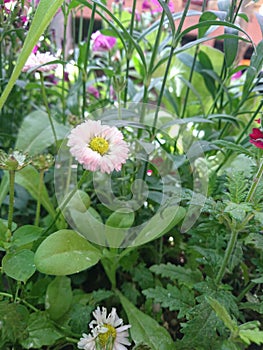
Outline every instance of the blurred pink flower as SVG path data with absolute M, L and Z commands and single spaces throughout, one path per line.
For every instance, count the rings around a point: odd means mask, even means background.
M 87 89 L 87 92 L 91 95 L 92 95 L 97 99 L 99 99 L 100 95 L 99 90 L 93 86 L 89 86 Z
M 108 51 L 112 49 L 116 43 L 116 38 L 114 37 L 102 35 L 100 31 L 96 31 L 96 32 L 92 34 L 91 38 L 93 42 L 92 45 L 92 47 L 93 51 L 98 52 Z
M 152 13 L 162 12 L 163 10 L 163 9 L 158 0 L 154 0 L 148 1 L 150 0 L 144 0 L 142 4 L 142 10 L 151 10 Z M 168 6 L 171 12 L 174 12 L 174 5 L 172 1 L 173 0 L 170 0 L 168 4 Z
M 86 120 L 86 121 L 82 123 L 72 130 L 69 136 L 67 145 L 70 147 L 70 152 L 83 167 L 83 168 L 91 171 L 95 171 L 99 170 L 103 173 L 110 173 L 115 170 L 120 172 L 122 165 L 127 161 L 129 149 L 127 144 L 123 139 L 123 135 L 116 127 L 112 127 L 105 125 L 101 125 L 101 121 Z
M 33 70 L 41 72 L 45 72 L 56 69 L 57 65 L 58 64 L 47 64 L 50 62 L 57 60 L 57 58 L 49 53 L 50 52 L 44 53 L 36 52 L 36 54 L 32 53 L 30 55 L 22 70 L 23 72 L 27 72 L 29 70 Z

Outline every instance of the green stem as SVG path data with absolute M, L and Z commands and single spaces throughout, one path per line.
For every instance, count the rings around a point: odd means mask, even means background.
M 40 215 L 41 203 L 42 192 L 43 184 L 44 173 L 44 169 L 40 170 L 39 176 L 38 193 L 37 203 L 36 212 L 35 220 L 34 224 L 35 226 L 39 226 Z
M 92 8 L 92 12 L 90 17 L 89 24 L 88 32 L 86 41 L 87 43 L 84 57 L 83 68 L 82 87 L 82 119 L 85 119 L 86 101 L 86 84 L 88 77 L 87 71 L 88 61 L 90 49 L 90 45 L 91 37 L 94 25 L 96 9 L 96 5 L 97 4 L 93 3 Z
M 57 138 L 55 129 L 53 121 L 51 116 L 51 112 L 48 103 L 44 81 L 44 77 L 42 72 L 39 72 L 40 76 L 41 88 L 43 100 L 48 116 L 50 124 L 54 138 L 55 144 L 57 148 Z
M 247 285 L 241 292 L 238 296 L 237 299 L 238 303 L 239 301 L 240 303 L 245 296 L 255 285 L 255 283 L 251 281 L 251 282 L 247 284 Z
M 253 180 L 252 184 L 250 188 L 246 198 L 246 202 L 250 202 L 253 198 L 253 196 L 259 183 L 263 173 L 263 159 L 262 161 L 259 168 L 257 173 L 254 179 Z
M 9 202 L 8 219 L 8 228 L 11 232 L 12 230 L 12 226 L 14 207 L 14 194 L 15 176 L 15 170 L 10 170 L 9 173 Z
M 126 107 L 128 94 L 128 87 L 129 69 L 130 64 L 131 48 L 131 43 L 129 42 L 127 51 L 126 68 L 126 83 L 124 93 L 124 107 Z M 135 15 L 137 0 L 133 0 L 133 3 L 131 16 L 130 27 L 130 31 L 129 31 L 131 38 L 133 35 L 134 25 Z
M 80 189 L 82 185 L 86 180 L 89 173 L 88 171 L 84 171 L 77 185 L 69 194 L 64 200 L 61 204 L 59 208 L 57 209 L 57 213 L 53 220 L 46 230 L 43 233 L 43 237 L 46 235 L 56 222 L 63 211 L 78 189 Z
M 219 285 L 221 282 L 225 274 L 225 271 L 230 259 L 236 244 L 238 233 L 240 231 L 236 230 L 232 230 L 230 237 L 230 239 L 228 243 L 227 248 L 225 252 L 224 258 L 221 266 L 217 276 L 216 277 L 215 281 L 216 285 Z
M 66 38 L 67 32 L 68 14 L 67 4 L 64 2 L 62 9 L 63 9 L 64 20 L 63 27 L 63 34 L 62 53 L 62 60 L 65 62 L 66 56 Z M 62 100 L 62 108 L 63 122 L 65 125 L 66 119 L 66 115 L 65 110 L 66 112 L 65 92 L 65 63 L 64 64 L 63 62 L 62 68 L 63 66 L 63 70 L 62 89 L 62 96 L 61 94 Z
M 112 261 L 112 258 L 111 260 L 107 258 L 105 259 L 101 259 L 101 262 L 103 266 L 105 272 L 111 283 L 111 285 L 113 290 L 116 289 L 116 265 L 117 267 L 116 261 Z

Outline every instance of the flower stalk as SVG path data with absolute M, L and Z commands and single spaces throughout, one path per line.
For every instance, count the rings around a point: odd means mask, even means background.
M 246 202 L 250 202 L 253 198 L 254 194 L 262 176 L 263 172 L 263 159 L 262 161 L 255 177 L 250 188 L 246 198 Z
M 238 234 L 239 231 L 236 229 L 232 229 L 229 242 L 228 243 L 224 258 L 222 264 L 218 273 L 215 280 L 216 285 L 219 285 L 221 282 L 225 274 L 225 271 L 233 252 L 236 245 Z
M 39 226 L 40 217 L 41 201 L 43 185 L 44 174 L 45 170 L 43 169 L 41 169 L 39 173 L 39 179 L 38 190 L 38 194 L 36 210 L 35 222 L 34 223 L 35 226 Z
M 57 147 L 57 137 L 53 121 L 51 116 L 51 112 L 48 103 L 48 101 L 46 93 L 44 81 L 44 77 L 42 72 L 39 72 L 40 76 L 41 88 L 43 100 L 48 116 L 50 124 L 54 138 L 55 144 Z
M 15 170 L 9 170 L 9 202 L 8 219 L 8 228 L 11 232 L 12 228 L 12 226 L 14 207 L 14 195 L 15 177 Z

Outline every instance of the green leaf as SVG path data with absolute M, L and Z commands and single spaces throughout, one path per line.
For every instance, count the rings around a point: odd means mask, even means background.
M 216 20 L 217 18 L 216 14 L 212 12 L 206 11 L 207 12 L 202 13 L 199 19 L 200 24 L 201 22 L 205 22 L 203 23 L 207 22 L 209 20 Z M 211 25 L 208 24 L 207 26 L 200 26 L 198 29 L 198 38 L 202 38 L 204 37 L 211 26 Z
M 171 281 L 176 280 L 181 284 L 185 285 L 190 288 L 191 288 L 197 283 L 202 281 L 203 277 L 202 278 L 202 273 L 198 270 L 192 270 L 181 266 L 177 266 L 173 264 L 169 263 L 165 264 L 155 265 L 151 266 L 150 270 L 156 274 L 169 278 Z
M 31 113 L 24 118 L 18 133 L 16 144 L 16 148 L 21 151 L 26 152 L 30 155 L 34 155 L 39 154 L 45 150 L 54 143 L 54 137 L 50 123 L 47 113 L 40 110 L 38 110 Z M 52 117 L 56 135 L 58 140 L 63 139 L 70 129 L 63 125 L 58 123 Z
M 134 246 L 141 245 L 152 240 L 160 237 L 166 233 L 182 220 L 185 215 L 186 211 L 184 208 L 177 206 L 170 206 L 160 211 L 148 221 L 146 225 L 141 231 L 135 239 L 132 244 Z
M 213 310 L 207 302 L 203 302 L 194 308 L 191 315 L 191 319 L 185 324 L 181 331 L 185 335 L 181 341 L 176 342 L 176 349 L 183 349 L 187 350 L 198 349 L 211 349 L 215 348 L 215 345 L 218 338 L 217 330 L 220 326 L 221 322 L 218 318 Z
M 134 221 L 135 217 L 134 211 L 130 211 L 129 209 L 124 208 L 116 211 L 112 213 L 106 221 L 105 232 L 108 244 L 111 247 L 119 247 L 126 235 L 127 231 L 126 229 L 131 227 Z M 123 229 L 125 230 L 120 230 Z
M 1 330 L 0 335 L 1 335 L 0 339 L 7 342 L 11 342 L 13 344 L 18 339 L 22 339 L 27 337 L 27 333 L 26 328 L 28 321 L 29 313 L 26 307 L 22 305 L 15 303 L 10 304 L 6 302 L 0 302 L 0 318 Z
M 254 245 L 254 247 L 258 249 L 263 250 L 263 236 L 261 234 L 255 233 L 250 233 L 246 239 L 245 238 L 245 243 Z
M 261 54 L 263 50 L 263 40 L 258 43 L 258 44 L 255 51 L 253 53 L 251 57 L 250 64 L 246 72 L 246 78 L 244 84 L 242 96 L 243 99 L 246 98 L 250 90 L 252 89 L 254 80 L 258 75 L 262 68 L 263 60 L 263 55 Z
M 132 338 L 136 345 L 143 343 L 151 348 L 151 350 L 171 350 L 175 349 L 175 345 L 171 337 L 165 328 L 160 326 L 155 320 L 138 309 L 127 299 L 119 292 L 117 292 L 120 299 L 122 305 L 127 315 L 129 322 L 132 326 L 130 330 Z
M 57 340 L 63 337 L 63 334 L 58 331 L 55 326 L 48 318 L 46 312 L 36 312 L 31 314 L 30 315 L 28 325 L 26 329 L 28 333 L 28 337 L 27 337 L 21 341 L 21 345 L 26 349 L 37 348 L 35 349 L 40 349 L 45 346 L 55 345 L 54 344 Z
M 178 318 L 182 318 L 186 316 L 191 308 L 195 305 L 195 300 L 194 291 L 189 289 L 184 286 L 180 289 L 175 286 L 168 284 L 166 288 L 161 287 L 157 286 L 156 288 L 150 288 L 146 290 L 143 290 L 143 294 L 148 298 L 154 299 L 154 303 L 160 303 L 163 308 L 167 308 L 171 311 L 179 311 Z
M 40 272 L 53 275 L 67 275 L 79 272 L 94 265 L 99 261 L 101 256 L 100 252 L 85 239 L 73 230 L 62 229 L 52 234 L 41 243 L 35 254 L 35 265 Z
M 236 39 L 235 37 L 229 38 L 225 38 L 224 41 L 224 49 L 226 66 L 229 67 L 232 65 L 236 57 L 238 49 L 238 30 L 231 28 L 225 28 L 225 34 L 232 34 L 236 35 Z
M 20 227 L 13 233 L 12 244 L 13 245 L 20 248 L 22 247 L 31 249 L 30 248 L 32 247 L 32 243 L 38 239 L 39 239 L 43 231 L 43 229 L 39 227 L 31 225 L 25 225 Z
M 34 199 L 38 200 L 39 186 L 39 174 L 37 170 L 29 164 L 28 166 L 16 173 L 15 182 L 26 189 Z M 50 199 L 50 197 L 46 188 L 44 184 L 42 185 L 41 202 L 43 206 L 53 218 L 56 216 L 56 212 L 52 203 Z
M 63 0 L 40 0 L 35 14 L 26 37 L 25 41 L 20 54 L 17 61 L 13 72 L 3 93 L 0 98 L 0 110 L 1 110 L 5 102 L 21 71 L 25 64 L 28 57 L 37 43 L 40 37 L 47 27 L 63 2 Z
M 9 253 L 5 255 L 2 261 L 3 270 L 9 277 L 13 278 L 18 281 L 22 281 L 25 283 L 34 273 L 36 269 L 34 262 L 34 254 L 31 250 L 25 249 L 12 253 Z
M 58 320 L 62 316 L 68 311 L 71 305 L 72 300 L 72 296 L 71 281 L 69 277 L 63 276 L 57 276 L 48 286 L 46 294 L 45 305 L 47 311 L 50 316 L 50 318 L 54 320 Z
M 218 146 L 225 147 L 227 150 L 231 150 L 237 152 L 239 154 L 245 154 L 249 156 L 251 156 L 252 155 L 250 151 L 244 147 L 242 146 L 229 141 L 221 140 L 217 140 L 213 142 L 213 143 Z
M 235 334 L 238 330 L 238 327 L 236 321 L 232 320 L 232 319 L 224 306 L 215 299 L 211 297 L 208 297 L 207 299 L 210 305 L 216 313 L 219 318 L 223 321 L 225 325 L 231 332 Z
M 241 222 L 245 219 L 246 215 L 246 213 L 250 211 L 251 209 L 251 208 L 248 204 L 244 203 L 239 203 L 241 204 L 229 202 L 224 211 L 224 212 L 229 213 L 230 216 L 236 220 L 240 222 Z

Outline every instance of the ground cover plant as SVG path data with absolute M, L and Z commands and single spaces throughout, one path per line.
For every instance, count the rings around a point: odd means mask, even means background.
M 100 0 L 52 0 L 28 1 L 2 0 L 0 15 L 0 148 L 0 248 L 1 268 L 0 291 L 0 349 L 165 350 L 228 350 L 261 349 L 263 342 L 262 254 L 263 250 L 262 155 L 263 144 L 262 87 L 263 42 L 254 43 L 250 36 L 239 24 L 239 20 L 248 21 L 243 0 L 218 0 L 216 8 L 210 9 L 205 1 L 199 11 L 190 9 L 191 0 L 186 1 L 182 12 L 177 12 L 174 1 L 133 1 L 131 9 L 121 1 L 115 1 L 112 5 Z M 50 31 L 50 22 L 57 16 L 64 17 L 61 41 L 54 40 L 54 32 Z M 253 48 L 249 65 L 240 64 L 238 59 L 241 43 Z M 72 25 L 74 46 L 67 50 L 67 30 Z M 223 52 L 208 45 L 213 39 L 223 43 Z M 198 18 L 197 24 L 186 25 L 187 18 Z M 190 32 L 195 34 L 195 40 L 188 42 L 184 40 Z M 81 15 L 89 10 L 89 24 Z M 263 28 L 262 16 L 258 13 L 259 28 Z M 101 21 L 101 29 L 94 28 L 98 17 Z

